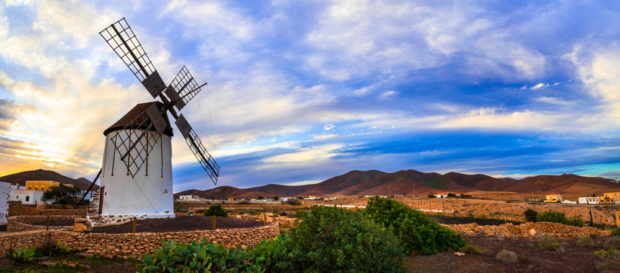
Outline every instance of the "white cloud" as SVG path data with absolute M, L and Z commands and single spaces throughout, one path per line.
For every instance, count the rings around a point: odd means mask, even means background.
M 548 87 L 550 85 L 547 83 L 539 83 L 535 85 L 530 88 L 532 90 L 536 90 Z
M 398 92 L 393 90 L 389 90 L 382 93 L 379 97 L 381 99 L 389 99 L 397 95 L 398 93 Z
M 609 46 L 598 48 L 594 50 L 589 58 L 581 57 L 583 55 L 590 55 L 583 52 L 584 48 L 580 46 L 576 46 L 574 52 L 566 56 L 578 67 L 579 76 L 589 89 L 592 95 L 602 101 L 605 105 L 604 112 L 608 114 L 608 119 L 609 125 L 617 128 L 620 117 L 620 67 L 617 66 L 620 61 L 620 46 L 617 42 Z

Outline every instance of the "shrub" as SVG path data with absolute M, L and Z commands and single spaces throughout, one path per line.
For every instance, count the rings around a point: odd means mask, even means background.
M 364 217 L 361 213 L 340 208 L 315 206 L 304 217 L 298 227 L 291 230 L 290 234 L 281 236 L 274 240 L 267 240 L 258 245 L 255 249 L 256 256 L 264 259 L 265 269 L 269 272 L 403 272 L 404 255 L 402 249 L 394 236 L 379 225 Z
M 555 251 L 559 248 L 559 244 L 557 240 L 554 238 L 550 236 L 546 235 L 539 237 L 537 241 L 537 245 L 540 249 L 545 250 Z
M 474 245 L 468 244 L 466 244 L 466 245 L 460 248 L 460 252 L 466 253 L 467 254 L 480 255 L 481 253 L 481 252 L 480 248 Z
M 301 205 L 301 201 L 298 199 L 289 198 L 285 203 L 291 205 Z
M 265 272 L 264 268 L 259 264 L 261 259 L 242 249 L 240 246 L 235 249 L 227 249 L 223 246 L 214 244 L 203 239 L 200 243 L 194 241 L 188 245 L 171 241 L 162 241 L 162 248 L 154 251 L 152 256 L 147 254 L 136 261 L 136 267 L 138 272 Z
M 32 261 L 35 255 L 35 247 L 31 247 L 27 249 L 25 247 L 21 247 L 16 251 L 12 249 L 9 249 L 6 255 L 6 257 L 10 260 L 12 264 L 21 264 L 25 263 L 30 262 Z
M 394 234 L 398 239 L 406 254 L 414 252 L 425 255 L 432 254 L 450 249 L 458 249 L 462 247 L 466 244 L 460 235 L 436 223 L 427 215 L 403 204 L 397 201 L 378 197 L 375 197 L 370 199 L 364 211 L 365 216 L 382 225 Z
M 614 236 L 620 236 L 620 228 L 612 228 L 612 230 L 611 235 Z
M 534 210 L 532 209 L 528 209 L 522 214 L 524 214 L 526 221 L 531 222 L 536 222 L 538 213 Z
M 216 216 L 227 217 L 228 214 L 226 210 L 224 210 L 220 204 L 213 204 L 215 205 L 211 205 L 204 213 L 204 216 Z
M 593 247 L 594 244 L 592 238 L 588 237 L 582 237 L 577 240 L 577 246 L 583 248 L 589 248 Z
M 563 213 L 553 211 L 549 211 L 537 215 L 536 220 L 539 222 L 545 222 L 564 223 L 568 221 Z

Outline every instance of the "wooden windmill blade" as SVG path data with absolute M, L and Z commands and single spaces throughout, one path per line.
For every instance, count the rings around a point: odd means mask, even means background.
M 209 176 L 214 184 L 217 185 L 217 181 L 219 176 L 220 168 L 219 164 L 217 163 L 204 146 L 198 136 L 186 120 L 183 115 L 180 115 L 175 122 L 179 130 L 185 139 L 190 149 L 197 159 L 201 166 L 204 170 Z
M 135 34 L 124 18 L 110 25 L 99 33 L 119 57 L 154 98 L 157 98 L 162 91 L 166 88 L 165 84 L 149 58 Z
M 180 111 L 192 99 L 200 92 L 202 87 L 208 83 L 204 83 L 199 85 L 197 81 L 187 68 L 185 65 L 181 69 L 173 79 L 168 87 L 165 91 L 166 95 L 170 101 L 170 103 L 176 107 Z

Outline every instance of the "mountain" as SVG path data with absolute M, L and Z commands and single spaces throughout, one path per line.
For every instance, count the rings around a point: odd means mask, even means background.
M 14 184 L 18 184 L 22 186 L 25 186 L 27 180 L 48 180 L 55 181 L 59 182 L 63 184 L 69 184 L 80 189 L 85 190 L 89 187 L 92 182 L 85 178 L 81 178 L 75 179 L 65 176 L 53 171 L 39 169 L 39 170 L 26 171 L 0 177 L 0 181 L 8 182 Z M 97 190 L 100 186 L 94 185 L 92 190 Z
M 529 177 L 519 180 L 511 178 L 496 178 L 482 174 L 464 174 L 452 172 L 444 174 L 434 173 L 426 173 L 413 170 L 404 170 L 391 173 L 387 173 L 375 170 L 363 171 L 355 170 L 342 175 L 331 178 L 320 183 L 307 185 L 293 186 L 271 184 L 252 188 L 242 189 L 226 186 L 204 191 L 190 190 L 181 193 L 186 194 L 196 194 L 202 197 L 213 199 L 240 198 L 263 196 L 267 197 L 276 196 L 305 196 L 312 195 L 329 197 L 336 196 L 385 195 L 413 194 L 422 195 L 441 192 L 450 192 L 461 193 L 485 191 L 496 191 L 522 193 L 534 192 L 585 193 L 620 191 L 620 185 L 613 180 L 597 177 L 585 177 L 571 174 L 557 175 L 542 175 Z

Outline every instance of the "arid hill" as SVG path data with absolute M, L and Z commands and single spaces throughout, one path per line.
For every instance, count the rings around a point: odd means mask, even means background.
M 226 186 L 204 191 L 196 190 L 190 190 L 178 193 L 174 196 L 182 194 L 195 194 L 205 198 L 215 199 L 255 197 L 260 196 L 270 197 L 275 196 L 305 196 L 312 195 L 328 197 L 337 196 L 382 195 L 409 195 L 413 194 L 421 195 L 444 192 L 464 193 L 485 191 L 494 192 L 538 193 L 543 192 L 576 193 L 589 195 L 612 191 L 620 191 L 620 185 L 613 180 L 597 177 L 585 177 L 571 174 L 557 175 L 544 175 L 528 177 L 523 179 L 497 178 L 481 174 L 464 174 L 452 172 L 444 174 L 419 172 L 414 170 L 405 170 L 392 173 L 387 173 L 375 170 L 363 171 L 355 170 L 339 176 L 334 177 L 317 184 L 295 186 L 277 185 L 273 184 L 245 189 Z
M 27 180 L 50 180 L 59 182 L 65 184 L 69 184 L 74 186 L 80 189 L 85 190 L 90 186 L 91 181 L 85 178 L 81 178 L 75 179 L 65 176 L 53 171 L 39 169 L 39 170 L 26 171 L 0 177 L 0 181 L 9 182 L 13 184 L 17 184 L 25 186 Z M 93 185 L 93 190 L 97 190 L 99 188 L 97 185 Z

